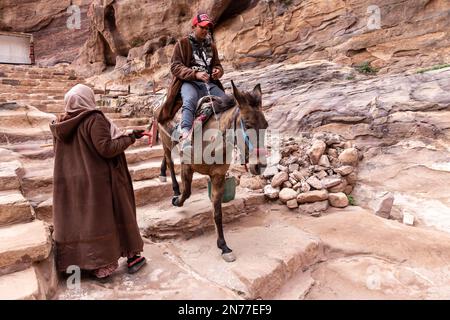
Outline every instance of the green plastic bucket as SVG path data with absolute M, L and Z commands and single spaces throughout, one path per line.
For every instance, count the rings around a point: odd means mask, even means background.
M 236 182 L 235 178 L 231 176 L 232 177 L 227 177 L 225 181 L 225 189 L 222 201 L 224 203 L 231 201 L 235 199 L 236 187 Z M 211 195 L 212 191 L 211 180 L 208 180 L 208 196 L 211 201 Z

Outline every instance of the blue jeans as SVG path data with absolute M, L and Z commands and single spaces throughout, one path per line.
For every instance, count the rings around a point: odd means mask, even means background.
M 206 83 L 197 81 L 192 82 L 184 82 L 181 89 L 181 95 L 183 103 L 182 107 L 182 111 L 181 130 L 190 130 L 192 127 L 195 115 L 197 104 L 200 99 L 208 94 L 206 87 Z M 211 95 L 221 97 L 221 98 L 225 97 L 225 93 L 215 84 L 210 82 L 208 84 Z

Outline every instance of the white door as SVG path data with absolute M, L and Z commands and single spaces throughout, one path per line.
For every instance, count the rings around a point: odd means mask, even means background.
M 31 64 L 30 53 L 30 39 L 29 37 L 10 35 L 0 34 L 0 63 L 23 64 Z

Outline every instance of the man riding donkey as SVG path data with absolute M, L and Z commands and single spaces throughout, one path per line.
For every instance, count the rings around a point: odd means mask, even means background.
M 180 107 L 182 107 L 181 134 L 182 151 L 185 153 L 191 148 L 191 133 L 198 101 L 204 96 L 211 95 L 223 98 L 225 97 L 224 88 L 219 79 L 223 76 L 224 72 L 219 59 L 217 48 L 213 42 L 209 30 L 213 27 L 213 23 L 207 14 L 199 14 L 194 17 L 192 21 L 192 32 L 187 36 L 178 41 L 174 49 L 171 66 L 171 72 L 174 76 L 171 84 L 168 90 L 167 98 L 161 109 L 158 119 L 158 123 L 163 123 L 174 117 Z M 177 99 L 180 93 L 182 100 L 182 105 L 177 104 Z
M 230 165 L 229 161 L 222 162 L 218 161 L 213 162 L 205 161 L 201 155 L 201 162 L 181 162 L 181 174 L 183 189 L 180 193 L 171 152 L 174 144 L 173 140 L 180 140 L 183 159 L 195 157 L 201 153 L 196 149 L 195 156 L 192 150 L 192 131 L 198 132 L 193 127 L 197 104 L 201 104 L 202 100 L 209 100 L 215 113 L 221 112 L 220 117 L 212 118 L 202 123 L 204 133 L 213 128 L 217 133 L 218 141 L 224 141 L 229 137 L 225 133 L 230 130 L 237 134 L 235 138 L 222 144 L 224 148 L 214 149 L 215 156 L 221 156 L 228 155 L 239 144 L 238 148 L 246 163 L 249 163 L 250 154 L 255 155 L 255 165 L 249 167 L 252 173 L 260 174 L 260 168 L 265 162 L 265 154 L 262 149 L 257 146 L 264 146 L 263 135 L 252 135 L 251 132 L 264 132 L 268 125 L 262 111 L 262 95 L 260 85 L 255 86 L 252 92 L 241 92 L 232 83 L 234 99 L 224 93 L 224 89 L 219 80 L 223 75 L 223 68 L 218 57 L 217 49 L 208 31 L 214 25 L 207 14 L 198 14 L 192 20 L 192 33 L 178 41 L 174 49 L 171 66 L 171 71 L 174 77 L 169 88 L 166 101 L 155 113 L 163 142 L 164 158 L 161 168 L 161 176 L 166 177 L 166 165 L 170 171 L 174 196 L 171 204 L 181 207 L 190 196 L 193 173 L 197 172 L 210 177 L 212 187 L 211 196 L 214 214 L 214 219 L 217 235 L 217 246 L 222 252 L 223 259 L 228 262 L 235 261 L 235 256 L 225 242 L 222 224 L 222 201 L 225 189 L 225 179 Z M 182 108 L 182 117 L 180 127 L 181 132 L 174 134 L 176 127 L 172 120 L 180 108 Z M 223 110 L 217 110 L 213 100 L 219 101 L 217 106 Z M 204 146 L 207 142 L 203 140 L 199 143 L 204 150 Z M 245 143 L 238 144 L 239 137 Z M 197 139 L 196 133 L 193 139 Z M 185 157 L 186 153 L 191 156 Z

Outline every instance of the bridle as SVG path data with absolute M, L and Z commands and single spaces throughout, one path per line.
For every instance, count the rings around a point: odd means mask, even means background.
M 266 149 L 264 148 L 255 148 L 246 130 L 244 119 L 241 117 L 239 122 L 242 135 L 246 148 L 244 155 L 245 156 L 244 163 L 246 169 L 248 172 L 247 166 L 250 156 L 251 153 L 255 152 L 257 157 L 261 154 L 266 154 Z M 239 107 L 236 107 L 233 117 L 233 128 L 236 133 L 237 125 L 237 120 L 240 114 L 240 110 Z M 237 138 L 235 135 L 234 140 L 234 144 L 235 148 L 238 148 Z

